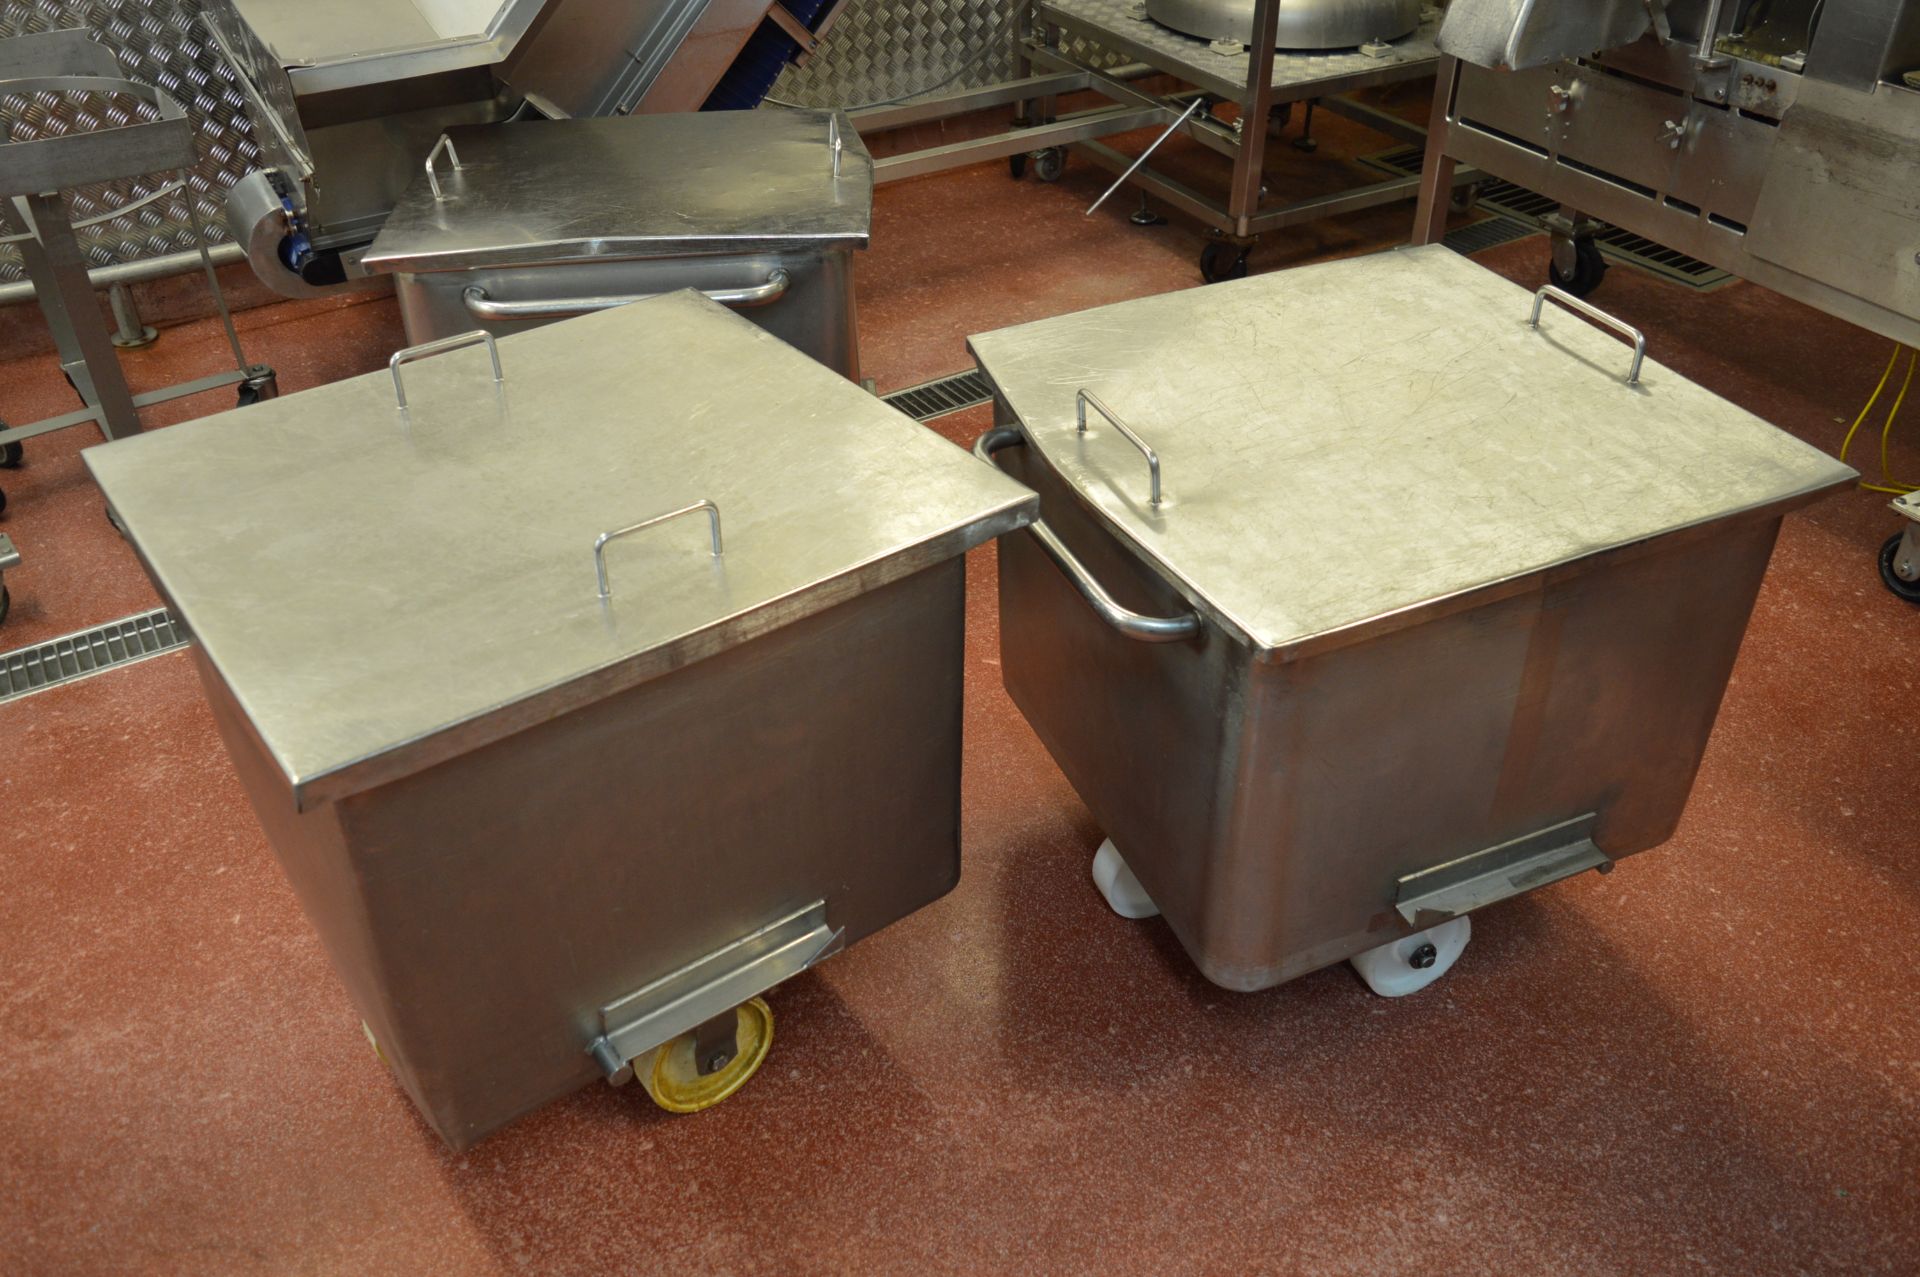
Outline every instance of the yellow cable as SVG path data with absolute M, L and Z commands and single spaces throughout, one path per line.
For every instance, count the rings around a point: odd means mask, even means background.
M 1889 443 L 1891 429 L 1913 377 L 1916 360 L 1920 355 L 1910 351 L 1908 368 L 1899 393 L 1884 423 L 1880 443 L 1881 478 L 1900 492 L 1911 491 L 1915 485 L 1907 485 L 1891 475 L 1889 455 Z
M 1846 435 L 1839 451 L 1838 458 L 1844 465 L 1853 437 L 1877 401 L 1889 378 L 1897 360 L 1898 355 L 1903 347 L 1900 343 L 1896 343 L 1880 379 L 1871 395 L 1860 411 Z

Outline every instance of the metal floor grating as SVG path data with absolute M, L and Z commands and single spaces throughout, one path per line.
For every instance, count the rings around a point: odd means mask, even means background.
M 1447 232 L 1442 241 L 1443 245 L 1463 255 L 1467 255 L 1520 239 L 1542 233 L 1538 227 L 1530 226 L 1516 219 L 1494 216 Z
M 185 627 L 165 609 L 156 609 L 0 655 L 0 703 L 133 663 L 185 646 L 191 641 Z
M 1608 260 L 1624 262 L 1701 291 L 1715 288 L 1735 278 L 1730 273 L 1618 227 L 1603 225 L 1594 237 Z M 1476 207 L 1522 225 L 1529 231 L 1542 229 L 1544 219 L 1558 210 L 1558 202 L 1513 183 L 1490 178 L 1480 184 Z M 1419 173 L 1424 157 L 1423 148 L 1402 147 L 1364 158 L 1362 162 L 1391 174 L 1403 176 Z M 1506 240 L 1494 240 L 1462 252 L 1471 252 Z M 1445 237 L 1450 244 L 1459 231 Z
M 917 420 L 924 421 L 990 401 L 992 396 L 983 375 L 977 370 L 967 370 L 883 396 L 884 401 Z

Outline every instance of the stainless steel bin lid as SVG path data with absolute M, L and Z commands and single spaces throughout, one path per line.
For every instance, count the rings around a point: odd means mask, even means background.
M 826 110 L 704 112 L 463 126 L 447 132 L 460 167 L 439 157 L 437 198 L 424 171 L 396 205 L 363 261 L 369 272 L 415 272 L 612 258 L 731 253 L 867 245 L 871 221 L 872 163 L 854 130 Z M 831 139 L 837 133 L 843 150 L 835 176 Z
M 152 576 L 236 697 L 302 808 L 406 775 L 723 650 L 950 557 L 1030 520 L 1034 494 L 782 342 L 702 297 L 683 291 L 500 340 L 501 383 L 477 345 L 404 365 L 406 410 L 384 371 L 86 450 L 84 457 Z M 603 549 L 612 597 L 601 598 L 594 551 L 597 536 L 706 499 L 718 506 L 725 552 L 712 556 L 704 510 L 612 541 Z
M 1805 499 L 1850 481 L 1856 472 L 1649 359 L 1635 387 L 1624 383 L 1632 353 L 1619 336 L 1549 302 L 1537 329 L 1529 325 L 1530 294 L 1445 248 L 1433 246 L 1340 261 L 1103 307 L 971 337 L 970 348 L 1034 447 L 1106 524 L 1206 616 L 1246 644 L 1287 656 L 1406 622 L 1408 613 L 1682 528 Z M 1076 428 L 1077 392 L 1084 388 L 1126 423 L 1159 458 L 1164 500 L 1154 509 L 1145 454 L 1093 408 L 1085 435 Z

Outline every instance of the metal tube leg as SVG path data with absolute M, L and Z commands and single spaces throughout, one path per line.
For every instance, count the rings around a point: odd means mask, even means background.
M 1448 152 L 1450 115 L 1459 72 L 1458 59 L 1442 56 L 1437 70 L 1412 238 L 1413 244 L 1422 245 L 1438 241 L 1445 235 L 1448 204 L 1456 164 Z
M 65 367 L 73 374 L 106 439 L 112 440 L 141 431 L 138 414 L 96 301 L 87 270 L 61 195 L 35 194 L 16 201 L 27 220 L 30 233 L 20 244 L 24 262 Z
M 1228 202 L 1228 213 L 1234 222 L 1234 235 L 1244 238 L 1251 235 L 1251 220 L 1260 202 L 1268 119 L 1273 97 L 1272 78 L 1280 0 L 1257 0 L 1249 56 L 1249 76 Z

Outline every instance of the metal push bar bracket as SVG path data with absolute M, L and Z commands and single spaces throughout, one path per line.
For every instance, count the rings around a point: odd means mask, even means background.
M 1406 922 L 1417 929 L 1429 928 L 1488 905 L 1591 869 L 1609 870 L 1613 862 L 1590 838 L 1599 816 L 1590 813 L 1398 879 L 1397 910 Z
M 586 1049 L 614 1087 L 632 1080 L 632 1061 L 646 1052 L 691 1031 L 837 952 L 844 930 L 830 928 L 824 899 L 794 912 L 691 963 L 681 969 L 601 1008 L 601 1033 Z

